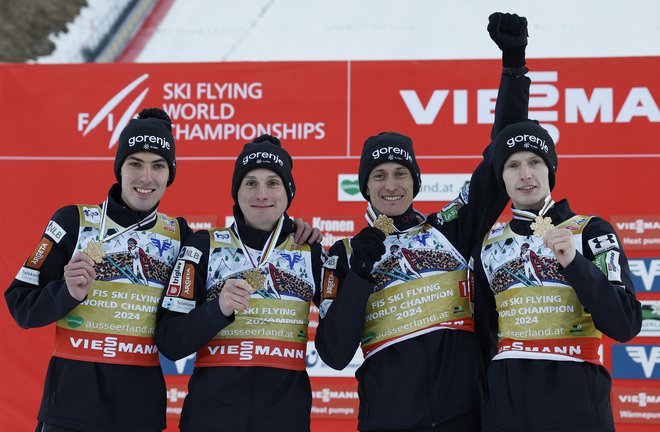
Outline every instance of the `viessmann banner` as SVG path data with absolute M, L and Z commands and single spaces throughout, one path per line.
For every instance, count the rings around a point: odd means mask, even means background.
M 165 213 L 185 216 L 194 228 L 208 228 L 228 222 L 233 204 L 228 190 L 235 159 L 244 143 L 265 132 L 277 135 L 293 156 L 297 193 L 289 212 L 319 227 L 326 236 L 324 247 L 363 228 L 365 205 L 356 182 L 358 161 L 365 138 L 385 130 L 411 135 L 424 180 L 416 204 L 422 212 L 438 211 L 468 180 L 489 140 L 501 67 L 499 60 L 462 61 L 330 62 L 160 64 L 0 65 L 0 182 L 2 186 L 0 223 L 7 228 L 3 234 L 7 246 L 0 260 L 0 278 L 5 288 L 36 246 L 51 214 L 59 207 L 76 202 L 101 203 L 114 178 L 111 170 L 120 131 L 141 108 L 156 106 L 165 109 L 173 119 L 178 162 L 177 177 L 160 206 Z M 645 300 L 645 333 L 629 344 L 606 349 L 605 365 L 612 365 L 615 381 L 644 379 L 650 388 L 660 388 L 651 364 L 657 361 L 657 322 L 659 244 L 656 237 L 660 215 L 658 195 L 660 151 L 660 57 L 637 58 L 529 60 L 531 87 L 530 117 L 539 120 L 557 142 L 559 166 L 554 198 L 570 197 L 573 209 L 611 219 L 629 256 L 638 294 Z M 33 430 L 47 364 L 53 345 L 52 328 L 20 330 L 4 308 L 0 308 L 4 353 L 0 358 L 3 386 L 23 390 L 0 398 L 0 420 L 13 430 Z M 355 371 L 362 361 L 359 351 L 346 371 L 334 371 L 322 362 L 310 340 L 306 358 L 312 382 L 314 431 L 338 430 L 335 422 L 354 420 L 357 410 Z M 174 425 L 179 415 L 193 361 L 192 357 L 175 362 L 163 362 L 168 384 L 169 415 Z M 310 336 L 319 322 L 313 309 Z
M 113 156 L 120 130 L 141 106 L 160 106 L 170 114 L 174 122 L 179 157 L 232 157 L 242 144 L 265 132 L 279 136 L 294 155 L 317 157 L 359 155 L 363 139 L 382 130 L 403 131 L 414 138 L 417 156 L 479 155 L 487 142 L 499 77 L 499 61 L 424 61 L 416 62 L 316 62 L 294 63 L 143 64 L 87 65 L 3 65 L 0 69 L 3 142 L 29 142 L 29 146 L 2 146 L 2 156 Z M 658 58 L 624 59 L 530 60 L 533 81 L 529 115 L 544 124 L 558 142 L 561 155 L 611 155 L 657 154 L 658 92 Z M 571 142 L 570 149 L 561 149 L 561 142 Z

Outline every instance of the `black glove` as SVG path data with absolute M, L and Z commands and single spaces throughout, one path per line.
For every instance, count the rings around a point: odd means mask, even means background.
M 384 241 L 386 237 L 383 232 L 376 228 L 370 226 L 365 228 L 352 238 L 350 242 L 352 250 L 352 254 L 350 260 L 350 266 L 353 271 L 361 277 L 370 281 L 371 272 L 376 261 L 380 259 L 385 252 L 385 248 Z
M 490 15 L 487 29 L 491 38 L 502 51 L 502 59 L 503 67 L 521 67 L 525 65 L 525 48 L 527 44 L 528 31 L 527 30 L 527 19 L 514 14 L 497 12 Z

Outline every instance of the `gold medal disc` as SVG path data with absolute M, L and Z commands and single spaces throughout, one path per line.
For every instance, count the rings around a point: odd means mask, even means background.
M 547 232 L 554 227 L 554 226 L 550 217 L 537 216 L 530 226 L 532 228 L 534 236 L 544 237 Z
M 383 232 L 387 236 L 394 232 L 394 223 L 393 219 L 383 214 L 380 214 L 373 223 L 373 226 Z
M 87 245 L 83 251 L 85 253 L 96 263 L 99 264 L 103 262 L 103 258 L 106 256 L 106 252 L 101 242 L 95 240 L 91 240 Z

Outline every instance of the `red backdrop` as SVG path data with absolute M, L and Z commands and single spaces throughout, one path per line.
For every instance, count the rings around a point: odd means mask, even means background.
M 186 217 L 196 227 L 223 226 L 231 211 L 230 180 L 235 156 L 245 143 L 264 131 L 278 135 L 295 159 L 294 173 L 299 191 L 289 212 L 319 226 L 326 235 L 325 246 L 364 227 L 364 206 L 356 189 L 358 159 L 364 138 L 386 129 L 412 135 L 421 171 L 431 175 L 416 207 L 424 213 L 439 209 L 476 165 L 488 139 L 499 76 L 499 61 L 329 62 L 169 64 L 0 65 L 0 180 L 3 206 L 0 211 L 6 246 L 0 258 L 0 281 L 6 287 L 35 246 L 51 214 L 62 205 L 81 202 L 101 202 L 113 180 L 112 164 L 118 132 L 140 107 L 161 106 L 173 116 L 178 159 L 177 179 L 161 204 L 162 212 Z M 575 212 L 599 215 L 614 222 L 634 263 L 638 297 L 646 303 L 645 331 L 625 347 L 604 341 L 603 360 L 615 377 L 613 399 L 618 430 L 655 431 L 660 423 L 660 355 L 660 334 L 652 330 L 660 320 L 660 253 L 660 168 L 660 113 L 656 102 L 660 89 L 660 57 L 636 58 L 530 60 L 533 80 L 530 117 L 539 119 L 556 139 L 560 173 L 553 198 L 570 197 Z M 34 427 L 47 362 L 53 347 L 53 328 L 19 330 L 4 307 L 0 311 L 2 354 L 0 358 L 0 422 L 6 430 L 31 431 Z M 340 373 L 323 366 L 309 344 L 308 363 L 314 391 L 313 431 L 356 429 L 357 400 L 353 367 Z M 166 365 L 172 429 L 184 395 L 190 361 Z

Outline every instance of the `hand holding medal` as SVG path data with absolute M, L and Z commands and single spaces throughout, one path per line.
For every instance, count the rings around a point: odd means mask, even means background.
M 221 312 L 227 317 L 231 316 L 232 314 L 247 310 L 249 306 L 250 297 L 254 290 L 245 279 L 228 279 L 225 283 L 220 292 L 218 299 Z

